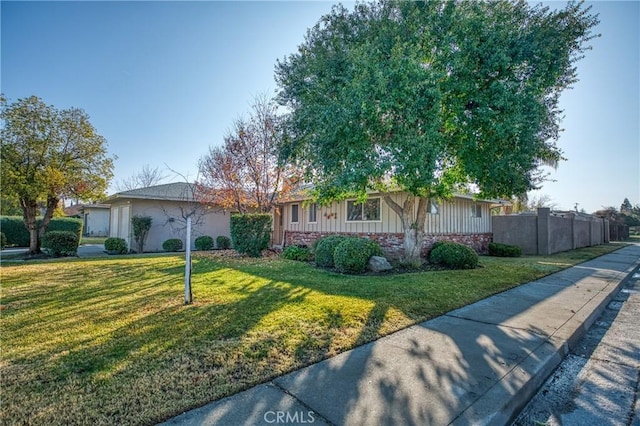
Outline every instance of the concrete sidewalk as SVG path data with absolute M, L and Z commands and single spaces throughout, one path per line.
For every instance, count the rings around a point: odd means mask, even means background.
M 524 405 L 604 309 L 627 276 L 640 265 L 640 245 L 633 245 L 518 287 L 393 334 L 235 395 L 185 413 L 167 421 L 164 425 L 263 425 L 282 424 L 387 425 L 506 424 Z

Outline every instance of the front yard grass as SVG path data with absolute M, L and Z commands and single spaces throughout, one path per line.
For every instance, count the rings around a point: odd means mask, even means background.
M 0 267 L 2 286 L 1 337 L 2 398 L 0 423 L 7 424 L 151 424 L 373 340 L 397 330 L 621 247 L 611 244 L 544 257 L 500 258 L 481 257 L 481 268 L 472 270 L 425 272 L 387 276 L 348 276 L 322 271 L 307 264 L 277 259 L 220 259 L 201 254 L 194 256 L 193 283 L 194 304 L 183 305 L 183 258 L 179 256 L 125 256 L 101 259 L 25 263 Z

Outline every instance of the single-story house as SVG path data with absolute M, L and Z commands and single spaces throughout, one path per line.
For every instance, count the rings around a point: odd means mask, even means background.
M 101 237 L 105 237 L 109 235 L 110 217 L 110 206 L 107 204 L 102 204 L 95 203 L 91 204 L 74 204 L 68 207 L 64 208 L 65 215 L 71 217 L 76 217 L 83 220 L 83 236 Z
M 399 257 L 402 253 L 404 235 L 401 219 L 385 202 L 381 193 L 370 193 L 365 204 L 360 204 L 354 199 L 335 202 L 327 206 L 322 206 L 312 202 L 309 198 L 300 197 L 282 202 L 274 218 L 274 245 L 309 245 L 319 238 L 332 234 L 356 235 L 366 237 L 377 241 L 388 256 Z M 491 209 L 502 206 L 505 202 L 500 200 L 477 200 L 471 195 L 458 194 L 447 200 L 430 199 L 425 226 L 426 237 L 422 248 L 425 254 L 437 240 L 448 240 L 463 243 L 482 253 L 488 251 L 488 245 L 492 240 L 492 230 Z M 408 194 L 400 191 L 389 194 L 395 202 L 402 205 Z
M 186 216 L 191 215 L 192 219 L 191 244 L 193 249 L 195 240 L 198 236 L 207 235 L 215 239 L 220 235 L 230 237 L 230 212 L 220 208 L 214 207 L 198 202 L 197 187 L 193 184 L 178 182 L 120 192 L 110 196 L 105 202 L 110 205 L 111 220 L 109 236 L 122 238 L 126 240 L 129 248 L 136 249 L 131 220 L 133 216 L 147 216 L 152 218 L 152 224 L 144 246 L 144 251 L 152 252 L 163 251 L 162 245 L 167 239 L 180 238 L 185 245 L 186 235 Z

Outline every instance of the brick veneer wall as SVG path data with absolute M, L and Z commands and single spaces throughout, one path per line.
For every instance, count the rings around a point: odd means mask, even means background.
M 469 246 L 479 253 L 487 253 L 488 249 L 488 245 L 492 240 L 492 233 L 482 233 L 480 234 L 457 234 L 435 235 L 427 235 L 423 244 L 422 253 L 426 256 L 433 244 L 437 241 L 451 241 L 461 243 Z M 403 247 L 404 234 L 400 233 L 381 233 L 377 234 L 363 233 L 338 233 L 339 235 L 354 236 L 368 238 L 377 242 L 389 258 L 398 258 L 402 255 Z M 312 243 L 323 236 L 331 235 L 335 235 L 336 233 L 285 231 L 285 246 L 294 245 L 304 245 L 311 246 Z

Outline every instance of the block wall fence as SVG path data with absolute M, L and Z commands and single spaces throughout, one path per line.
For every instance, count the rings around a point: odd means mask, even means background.
M 533 254 L 546 255 L 578 248 L 602 244 L 609 242 L 609 221 L 595 216 L 571 212 L 559 213 L 552 213 L 549 208 L 539 208 L 536 214 L 527 214 L 496 216 L 492 216 L 493 242 L 519 246 L 524 254 Z

